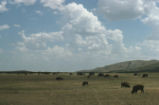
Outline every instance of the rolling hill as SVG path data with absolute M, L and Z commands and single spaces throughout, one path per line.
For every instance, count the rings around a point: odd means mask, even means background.
M 99 67 L 92 70 L 88 70 L 88 71 L 95 72 L 159 72 L 159 60 L 151 60 L 147 61 L 143 60 L 134 60 L 132 61 L 121 62 L 119 63 L 113 64 L 102 67 Z

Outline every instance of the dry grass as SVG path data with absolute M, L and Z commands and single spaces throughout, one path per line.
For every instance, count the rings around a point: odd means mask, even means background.
M 107 78 L 99 77 L 95 76 L 88 79 L 84 76 L 75 76 L 77 75 L 70 76 L 67 74 L 57 74 L 66 79 L 61 81 L 56 81 L 55 79 L 57 75 L 41 75 L 33 74 L 25 76 L 26 75 L 20 74 L 21 75 L 13 74 L 0 74 L 0 105 L 158 105 L 159 89 L 159 74 L 157 73 L 151 73 L 149 78 L 142 78 L 139 76 L 136 77 L 131 74 L 118 74 L 120 78 Z M 145 93 L 143 94 L 137 93 L 139 94 L 131 94 L 131 88 L 121 88 L 120 85 L 121 81 L 128 81 L 131 85 L 138 84 L 144 84 L 145 86 Z M 89 85 L 84 87 L 81 86 L 83 80 L 87 80 L 89 81 Z M 109 75 L 113 75 L 115 74 L 111 74 Z

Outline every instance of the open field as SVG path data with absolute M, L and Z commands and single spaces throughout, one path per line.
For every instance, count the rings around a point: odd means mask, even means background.
M 27 75 L 23 74 L 7 74 L 3 73 L 5 74 L 0 74 L 0 105 L 159 105 L 159 73 L 149 73 L 149 77 L 147 78 L 141 78 L 141 76 L 135 76 L 131 73 L 119 73 L 119 78 L 109 77 L 111 78 L 106 78 L 102 77 L 94 76 L 87 78 L 87 74 L 80 76 L 75 74 L 74 72 L 71 76 L 67 73 L 62 73 L 54 75 L 50 74 L 31 74 Z M 132 86 L 136 84 L 143 84 L 145 87 L 145 93 L 143 94 L 142 95 L 139 91 L 138 94 L 131 94 L 131 89 L 133 88 L 121 88 L 120 84 L 122 81 L 126 81 L 130 83 L 131 87 Z M 82 86 L 82 81 L 83 81 L 86 80 L 90 83 L 89 84 L 88 86 Z M 55 78 L 58 76 L 62 77 L 65 79 L 58 82 Z M 110 75 L 115 75 L 111 73 L 110 73 Z

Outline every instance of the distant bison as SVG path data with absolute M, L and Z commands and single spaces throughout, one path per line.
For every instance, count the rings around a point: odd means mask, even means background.
M 142 77 L 144 78 L 148 77 L 148 74 L 143 74 Z
M 140 89 L 141 93 L 144 93 L 144 86 L 139 84 L 134 86 L 133 87 L 131 93 L 134 94 L 132 93 L 137 93 Z
M 119 76 L 118 75 L 114 75 L 114 78 L 118 78 Z
M 134 76 L 137 76 L 139 74 L 135 73 L 134 72 Z
M 60 77 L 56 77 L 56 80 L 64 80 L 64 78 Z
M 103 73 L 99 73 L 98 76 L 101 77 L 105 75 Z
M 82 86 L 88 85 L 88 81 L 83 81 L 82 84 Z
M 129 88 L 130 86 L 131 85 L 127 82 L 121 82 L 121 89 L 122 87 Z
M 110 77 L 110 75 L 109 74 L 105 74 L 104 77 Z

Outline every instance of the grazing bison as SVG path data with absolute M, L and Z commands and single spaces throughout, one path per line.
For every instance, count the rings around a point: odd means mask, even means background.
M 141 93 L 144 93 L 144 86 L 139 84 L 140 85 L 137 85 L 133 86 L 131 93 L 134 94 L 132 93 L 137 93 L 140 89 Z
M 65 80 L 61 77 L 56 77 L 56 80 Z
M 118 78 L 119 76 L 118 75 L 114 75 L 114 78 Z
M 105 75 L 103 73 L 99 73 L 98 76 L 101 77 Z
M 88 81 L 83 81 L 82 84 L 82 86 L 88 85 Z
M 134 76 L 137 76 L 139 74 L 135 73 L 134 72 Z
M 142 77 L 144 78 L 148 77 L 148 74 L 143 74 Z
M 121 89 L 122 87 L 129 88 L 130 86 L 131 85 L 127 82 L 121 82 Z
M 110 77 L 110 75 L 109 74 L 105 74 L 104 77 Z

